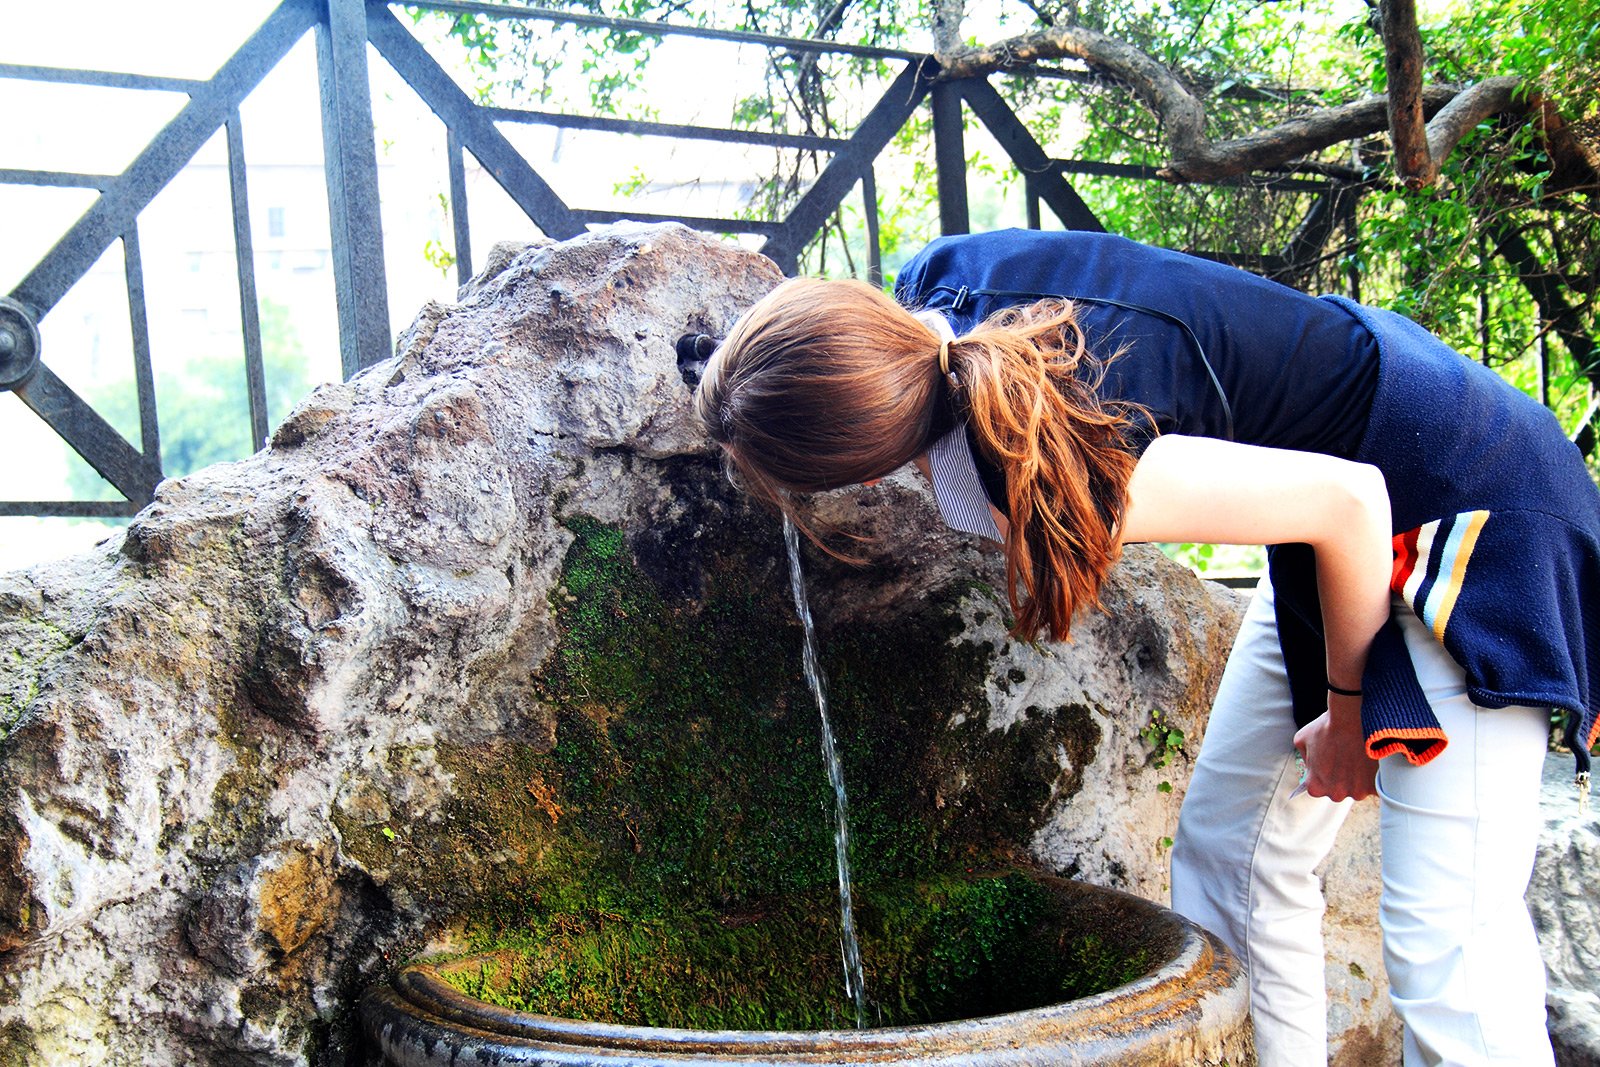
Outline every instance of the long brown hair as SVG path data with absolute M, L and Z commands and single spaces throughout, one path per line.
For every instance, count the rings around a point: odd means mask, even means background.
M 962 418 L 969 420 L 980 449 L 1004 471 L 1010 532 L 1006 546 L 1008 595 L 1019 636 L 1065 639 L 1079 606 L 1098 603 L 1098 586 L 1120 554 L 1119 531 L 1126 505 L 1126 486 L 1136 460 L 1122 437 L 1132 415 L 1127 405 L 1101 402 L 1096 390 L 1105 365 L 1090 354 L 1072 304 L 1055 299 L 1000 312 L 948 346 L 950 378 L 940 371 L 941 335 L 874 287 L 861 282 L 797 279 L 785 282 L 749 310 L 717 349 L 695 394 L 696 410 L 737 476 L 755 497 L 793 516 L 790 492 L 815 492 L 881 477 L 922 454 Z

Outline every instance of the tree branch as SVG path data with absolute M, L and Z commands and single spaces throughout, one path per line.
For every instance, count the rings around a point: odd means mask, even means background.
M 1413 191 L 1430 185 L 1437 177 L 1439 156 L 1430 154 L 1429 138 L 1424 123 L 1422 92 L 1423 51 L 1416 17 L 1415 0 L 1382 0 L 1380 10 L 1388 88 L 1387 111 L 1397 177 Z
M 1170 148 L 1179 156 L 1189 155 L 1205 144 L 1203 105 L 1172 71 L 1139 48 L 1084 26 L 1056 26 L 989 45 L 958 52 L 941 61 L 941 79 L 960 79 L 1028 66 L 1042 59 L 1074 57 L 1124 82 L 1155 114 Z
M 1520 78 L 1506 76 L 1486 79 L 1462 91 L 1428 123 L 1426 136 L 1427 150 L 1435 164 L 1446 158 L 1464 136 L 1486 118 L 1502 112 L 1525 110 L 1516 104 L 1514 96 L 1523 83 Z
M 1334 107 L 1319 108 L 1260 131 L 1217 144 L 1205 135 L 1205 110 L 1200 100 L 1173 71 L 1135 46 L 1085 27 L 1058 25 L 989 45 L 956 52 L 942 59 L 941 80 L 968 78 L 1030 66 L 1044 60 L 1067 57 L 1084 61 L 1095 73 L 1119 81 L 1135 94 L 1156 117 L 1171 158 L 1158 175 L 1172 182 L 1215 181 L 1256 170 L 1278 168 L 1335 144 L 1392 129 L 1389 99 L 1380 95 Z M 1463 91 L 1457 87 L 1415 84 L 1404 109 L 1415 110 L 1417 135 L 1427 137 L 1422 149 L 1433 172 L 1466 133 L 1489 114 L 1518 107 L 1513 97 L 1519 82 L 1516 78 L 1493 78 Z M 1433 123 L 1424 128 L 1422 120 L 1435 115 Z
M 939 56 L 955 53 L 961 49 L 961 26 L 964 16 L 965 0 L 934 0 L 931 13 L 931 27 L 933 32 L 935 53 Z
M 1387 125 L 1387 99 L 1383 96 L 1372 96 L 1348 104 L 1315 110 L 1254 133 L 1219 143 L 1204 142 L 1198 150 L 1188 155 L 1176 155 L 1159 174 L 1173 181 L 1212 181 L 1254 170 L 1278 167 L 1332 145 L 1379 132 Z M 1455 88 L 1428 85 L 1420 94 L 1425 113 L 1437 112 L 1458 94 Z

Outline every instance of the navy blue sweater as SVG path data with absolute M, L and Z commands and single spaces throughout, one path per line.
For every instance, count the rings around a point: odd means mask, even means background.
M 1375 465 L 1386 479 L 1394 521 L 1396 559 L 1393 586 L 1463 668 L 1472 699 L 1486 706 L 1549 705 L 1570 711 L 1569 740 L 1586 771 L 1588 749 L 1600 735 L 1600 618 L 1582 593 L 1600 591 L 1600 499 L 1576 449 L 1545 408 L 1403 317 L 1335 297 L 1317 299 L 1230 267 L 1096 233 L 1013 231 L 937 239 L 908 263 L 899 275 L 895 296 L 909 308 L 939 308 L 961 334 L 998 309 L 1052 295 L 1078 299 L 1091 342 L 1124 351 L 1101 386 L 1107 396 L 1138 402 L 1152 412 L 1155 431 L 1219 437 L 1272 447 L 1324 452 Z M 1417 764 L 1433 758 L 1448 743 L 1416 681 L 1399 629 L 1391 619 L 1375 639 L 1363 682 L 1363 720 L 1371 755 L 1401 754 Z M 1325 661 L 1313 555 L 1305 544 L 1270 548 L 1280 633 L 1298 722 L 1306 723 L 1326 709 Z

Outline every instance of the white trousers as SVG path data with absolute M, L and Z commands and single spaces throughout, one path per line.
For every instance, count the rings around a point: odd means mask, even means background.
M 1462 671 L 1409 610 L 1396 607 L 1419 681 L 1450 742 L 1441 756 L 1418 768 L 1397 754 L 1381 761 L 1378 780 L 1382 841 L 1381 927 L 1392 1002 L 1405 1027 L 1405 1067 L 1427 1064 L 1509 1064 L 1532 1067 L 1554 1063 L 1545 1027 L 1544 969 L 1524 899 L 1539 832 L 1539 788 L 1548 732 L 1548 709 L 1531 707 L 1481 708 L 1466 695 Z M 1328 1050 L 1321 922 L 1324 902 L 1314 869 L 1330 849 L 1351 803 L 1291 794 L 1299 781 L 1291 742 L 1296 729 L 1274 618 L 1271 585 L 1263 579 L 1246 616 L 1223 678 L 1181 814 L 1172 854 L 1173 908 L 1216 933 L 1237 952 L 1247 969 L 1257 1046 L 1262 1067 L 1326 1065 Z

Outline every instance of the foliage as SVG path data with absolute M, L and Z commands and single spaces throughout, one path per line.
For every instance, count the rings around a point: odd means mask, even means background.
M 1154 749 L 1150 759 L 1151 765 L 1158 769 L 1167 767 L 1179 756 L 1185 754 L 1185 735 L 1182 729 L 1172 725 L 1167 719 L 1165 711 L 1159 708 L 1151 710 L 1149 723 L 1139 731 L 1140 738 Z
M 1511 382 L 1541 396 L 1539 356 L 1546 358 L 1549 402 L 1570 429 L 1587 401 L 1588 376 L 1600 378 L 1551 337 L 1550 308 L 1536 308 L 1523 275 L 1495 249 L 1508 234 L 1525 240 L 1539 265 L 1563 281 L 1579 332 L 1598 334 L 1594 279 L 1600 272 L 1600 220 L 1595 187 L 1563 187 L 1552 181 L 1552 163 L 1536 123 L 1486 122 L 1447 159 L 1438 185 L 1415 193 L 1389 183 L 1385 141 L 1378 139 L 1324 153 L 1312 162 L 1358 178 L 1363 191 L 1355 231 L 1338 234 L 1315 271 L 1297 281 L 1314 290 L 1346 290 L 1368 302 L 1393 307 L 1436 331 L 1459 350 L 1502 368 Z M 1149 8 L 1088 4 L 1083 14 L 1109 32 L 1135 42 L 1211 91 L 1207 101 L 1213 138 L 1237 136 L 1317 105 L 1341 103 L 1385 87 L 1382 43 L 1366 17 L 1339 18 L 1332 3 L 1243 5 L 1172 0 Z M 1423 27 L 1429 81 L 1457 84 L 1506 73 L 1524 78 L 1571 124 L 1596 144 L 1594 105 L 1600 27 L 1591 5 L 1573 0 L 1495 0 L 1454 6 Z M 1082 183 L 1081 190 L 1110 230 L 1152 243 L 1247 254 L 1270 254 L 1286 247 L 1310 202 L 1306 194 L 1273 192 L 1259 186 L 1198 187 L 1115 179 Z M 1155 166 L 1168 155 L 1151 114 L 1119 88 L 1036 84 L 1028 90 L 1038 107 L 1081 108 L 1089 120 L 1080 153 L 1087 158 Z
M 1540 392 L 1536 355 L 1550 334 L 1552 309 L 1537 307 L 1515 265 L 1494 251 L 1508 236 L 1526 242 L 1542 270 L 1561 278 L 1580 329 L 1593 338 L 1597 332 L 1594 278 L 1600 273 L 1600 189 L 1563 186 L 1538 124 L 1486 122 L 1446 161 L 1439 185 L 1426 190 L 1383 189 L 1365 199 L 1359 249 L 1349 261 L 1396 308 L 1434 330 L 1460 350 L 1502 368 L 1510 380 L 1537 396 Z M 1587 119 L 1592 132 L 1600 117 L 1592 114 L 1600 31 L 1592 5 L 1565 0 L 1495 0 L 1458 6 L 1449 17 L 1422 27 L 1436 80 L 1467 81 L 1498 73 L 1520 75 L 1566 121 Z M 1548 402 L 1571 428 L 1585 403 L 1589 378 L 1600 377 L 1600 368 L 1579 366 L 1564 346 L 1548 345 Z M 1346 35 L 1360 50 L 1361 59 L 1381 76 L 1381 43 L 1368 27 L 1356 24 Z M 1600 147 L 1600 137 L 1589 133 L 1591 148 Z
M 240 352 L 207 352 L 176 365 L 155 367 L 155 389 L 158 399 L 162 468 L 167 477 L 182 476 L 214 463 L 243 459 L 259 449 L 264 442 L 252 442 L 244 360 Z M 268 425 L 276 425 L 310 389 L 308 360 L 285 307 L 266 299 L 259 304 Z M 85 399 L 130 441 L 140 440 L 137 393 L 130 379 L 112 379 L 85 390 Z M 97 474 L 85 465 L 73 465 L 68 472 L 69 489 L 78 499 L 92 498 L 106 488 Z
M 1352 184 L 1362 193 L 1353 219 L 1336 229 L 1319 260 L 1281 279 L 1313 291 L 1342 291 L 1413 316 L 1465 353 L 1500 367 L 1512 382 L 1544 397 L 1571 428 L 1600 370 L 1579 365 L 1529 291 L 1544 270 L 1561 282 L 1573 311 L 1565 326 L 1593 337 L 1597 334 L 1596 276 L 1600 274 L 1600 218 L 1593 185 L 1576 184 L 1556 167 L 1538 122 L 1486 122 L 1449 157 L 1437 186 L 1415 193 L 1391 184 L 1384 137 L 1328 149 L 1298 167 L 1303 177 Z M 1203 92 L 1213 140 L 1245 135 L 1318 107 L 1344 103 L 1384 88 L 1383 53 L 1367 9 L 1325 0 L 1262 4 L 1253 0 L 1062 0 L 1029 0 L 969 14 L 989 40 L 1063 18 L 1139 46 Z M 1520 75 L 1563 122 L 1597 152 L 1596 75 L 1600 25 L 1588 0 L 1455 0 L 1423 21 L 1428 81 L 1458 84 L 1494 75 Z M 660 37 L 450 14 L 448 31 L 466 46 L 477 70 L 481 97 L 642 118 L 655 114 L 661 98 L 643 80 Z M 1313 204 L 1310 192 L 1274 185 L 1265 174 L 1236 184 L 1201 186 L 1122 177 L 1078 176 L 1073 182 L 1109 230 L 1154 244 L 1250 257 L 1284 252 Z M 1099 79 L 1041 77 L 1027 71 L 993 80 L 1053 155 L 1154 168 L 1170 156 L 1155 118 L 1124 86 Z M 917 49 L 927 48 L 929 8 L 894 0 L 688 5 L 679 0 L 569 0 L 568 10 Z M 884 60 L 763 49 L 764 81 L 732 102 L 726 121 L 739 129 L 845 136 L 897 68 Z M 936 229 L 937 210 L 929 122 L 924 108 L 874 164 L 885 274 Z M 1017 173 L 968 117 L 969 183 L 975 228 L 1020 223 Z M 817 151 L 773 149 L 771 168 L 741 209 L 752 218 L 777 218 L 791 208 L 830 157 Z M 807 273 L 866 275 L 865 206 L 852 196 L 801 259 Z M 1511 262 L 1498 249 L 1512 238 L 1526 243 L 1534 265 Z

